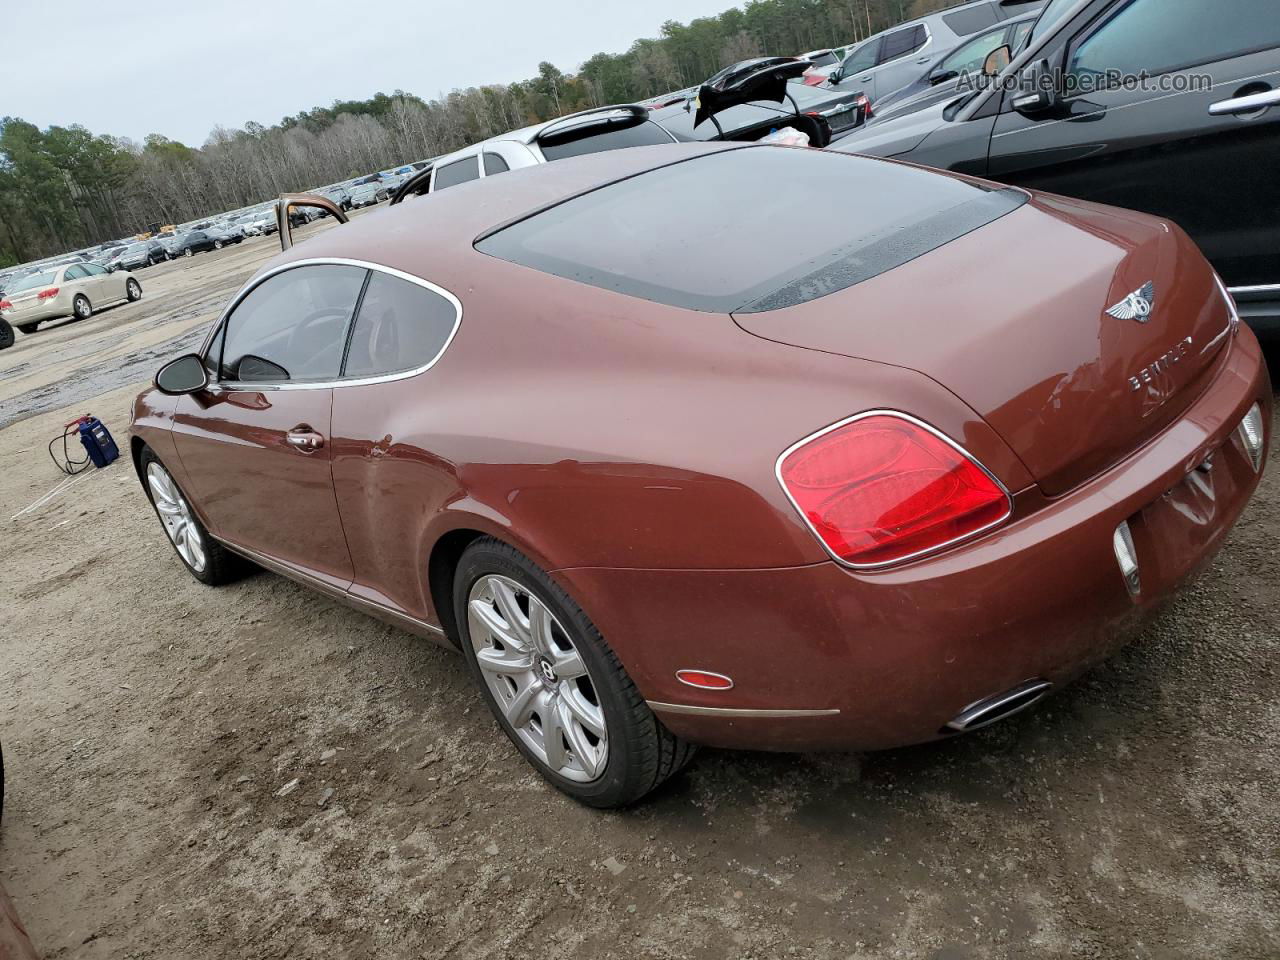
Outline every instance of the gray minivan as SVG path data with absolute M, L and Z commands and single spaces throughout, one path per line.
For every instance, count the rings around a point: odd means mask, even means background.
M 876 100 L 895 92 L 918 78 L 929 65 L 944 57 L 970 37 L 997 25 L 1002 21 L 1026 15 L 1044 6 L 1045 0 L 977 0 L 899 25 L 874 36 L 853 48 L 822 85 L 866 94 L 874 107 Z

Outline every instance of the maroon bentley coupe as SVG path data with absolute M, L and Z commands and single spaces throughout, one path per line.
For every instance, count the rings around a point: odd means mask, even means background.
M 1271 397 L 1259 348 L 1210 267 L 1179 227 L 1160 219 L 881 160 L 774 146 L 687 144 L 614 151 L 485 178 L 336 227 L 276 257 L 236 294 L 198 353 L 173 360 L 137 400 L 131 454 L 158 516 L 184 565 L 208 585 L 231 580 L 246 559 L 463 651 L 498 720 L 523 755 L 557 788 L 598 807 L 633 802 L 681 768 L 694 744 L 788 750 L 889 747 L 970 731 L 1024 708 L 1122 645 L 1139 620 L 1216 552 L 1257 486 L 1267 450 Z

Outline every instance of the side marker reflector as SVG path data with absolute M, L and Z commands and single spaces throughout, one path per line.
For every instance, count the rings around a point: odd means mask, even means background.
M 709 690 L 730 690 L 734 685 L 733 679 L 722 674 L 701 670 L 683 669 L 676 672 L 676 678 L 681 682 L 692 687 Z

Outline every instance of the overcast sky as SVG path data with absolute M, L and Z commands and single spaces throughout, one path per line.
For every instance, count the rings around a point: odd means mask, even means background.
M 489 0 L 376 3 L 329 0 L 186 0 L 106 5 L 97 0 L 67 0 L 57 3 L 6 3 L 3 34 L 8 38 L 0 55 L 0 115 L 18 116 L 39 126 L 82 124 L 94 132 L 141 139 L 153 131 L 198 147 L 216 125 L 235 127 L 254 120 L 268 126 L 291 114 L 340 99 L 362 99 L 399 88 L 429 99 L 449 90 L 489 83 L 507 83 L 532 77 L 543 59 L 570 73 L 596 52 L 622 53 L 638 37 L 657 37 L 661 23 L 715 14 L 736 4 L 731 0 Z M 291 31 L 309 35 L 281 41 Z

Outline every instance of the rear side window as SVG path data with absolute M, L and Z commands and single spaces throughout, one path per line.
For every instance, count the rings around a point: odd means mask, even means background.
M 773 147 L 745 147 L 702 156 L 622 180 L 563 202 L 480 239 L 478 251 L 572 280 L 677 307 L 723 313 L 773 310 L 816 299 L 876 276 L 1001 217 L 1026 202 L 1026 194 L 1011 190 L 990 190 L 938 174 L 851 155 Z
M 924 25 L 917 25 L 884 36 L 879 62 L 884 63 L 906 55 L 923 47 L 927 40 L 927 33 Z
M 1280 15 L 1275 0 L 1216 0 L 1210 4 L 1199 0 L 1132 0 L 1084 39 L 1072 53 L 1068 73 L 1078 86 L 1096 87 L 1107 72 L 1158 75 L 1193 66 L 1220 61 L 1254 51 L 1280 47 Z
M 72 266 L 67 268 L 64 274 L 64 281 L 70 281 L 87 277 L 87 272 L 82 266 Z
M 334 380 L 340 371 L 348 329 L 367 271 L 356 266 L 318 265 L 293 268 L 274 275 L 255 287 L 237 306 L 227 319 L 220 366 L 220 379 L 232 381 Z
M 983 4 L 956 11 L 957 12 L 942 15 L 942 19 L 946 26 L 959 36 L 966 36 L 996 25 L 1000 19 L 995 6 L 991 4 Z
M 544 156 L 548 161 L 636 146 L 669 144 L 673 139 L 657 124 L 647 120 L 636 121 L 631 117 L 624 123 L 613 122 L 593 123 L 539 139 L 538 144 Z
M 427 287 L 375 270 L 371 274 L 353 329 L 343 374 L 348 377 L 378 376 L 415 370 L 431 364 L 444 350 L 458 321 L 458 312 L 453 302 Z
M 436 168 L 434 174 L 432 191 L 443 189 L 479 178 L 478 158 L 473 155 Z
M 494 153 L 487 152 L 483 154 L 483 163 L 485 175 L 490 176 L 509 170 L 509 166 L 502 157 Z

